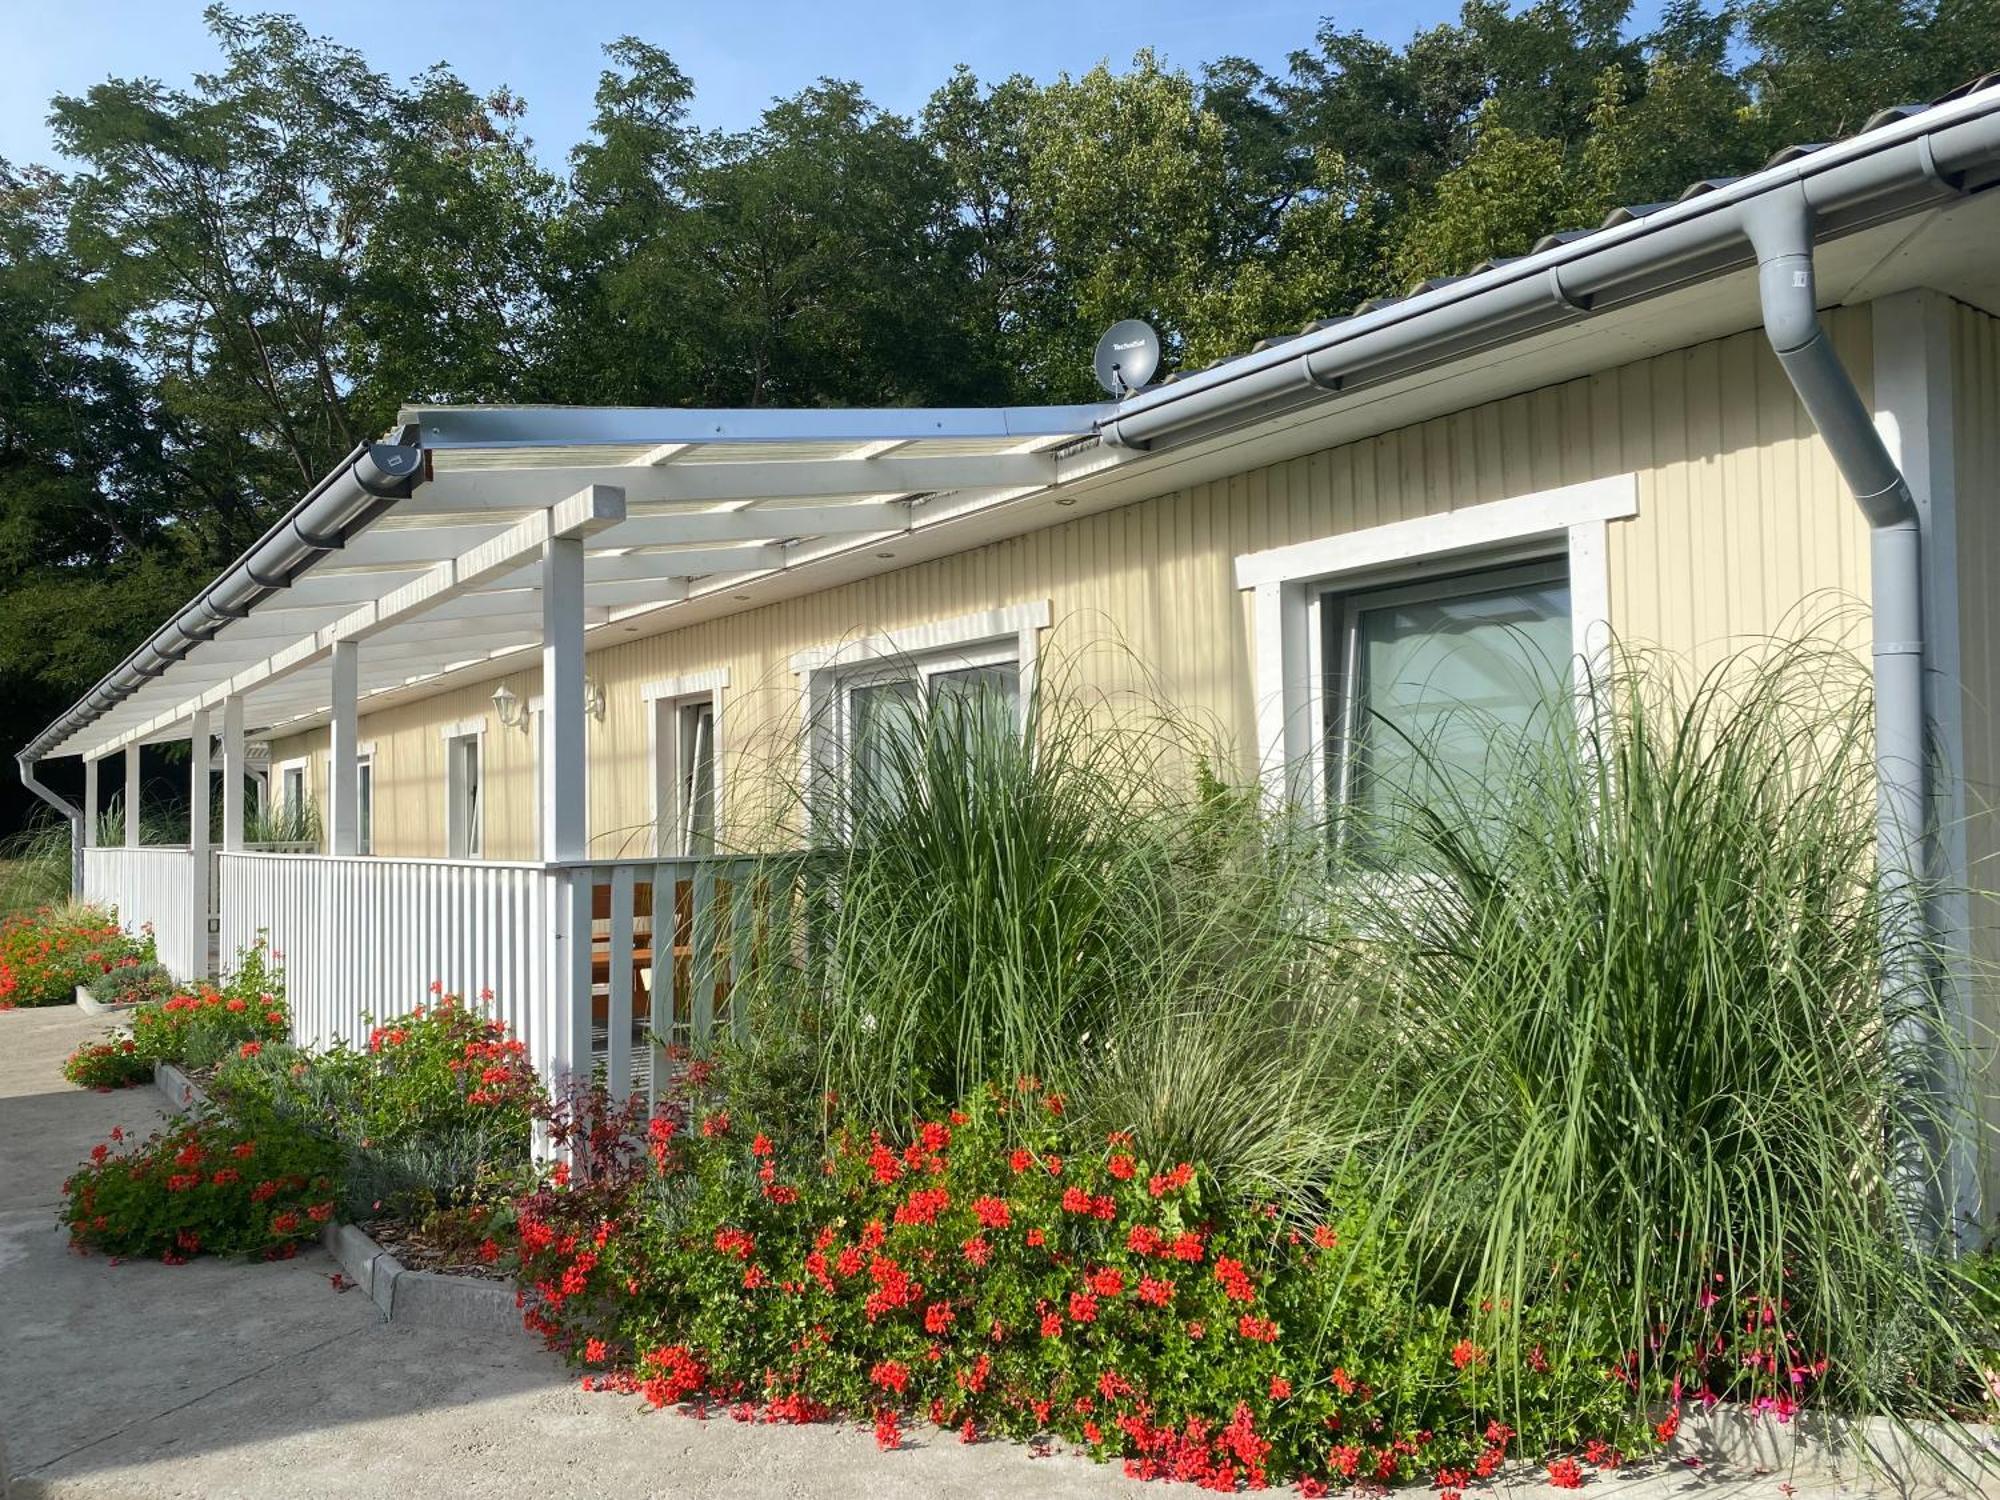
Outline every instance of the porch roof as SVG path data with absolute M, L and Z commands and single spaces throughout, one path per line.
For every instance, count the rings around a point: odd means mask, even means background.
M 334 642 L 358 639 L 362 702 L 540 646 L 542 542 L 560 530 L 584 537 L 586 631 L 639 630 L 636 619 L 681 602 L 738 591 L 816 560 L 850 552 L 887 563 L 903 535 L 1039 494 L 1058 483 L 1060 455 L 1090 440 L 1099 406 L 970 409 L 772 410 L 416 406 L 399 414 L 398 442 L 358 450 L 201 597 L 218 599 L 205 620 L 183 611 L 165 650 L 156 638 L 135 655 L 143 681 L 115 703 L 84 701 L 42 735 L 37 755 L 106 755 L 134 743 L 185 737 L 192 714 L 240 695 L 249 732 L 266 738 L 326 716 Z M 356 516 L 332 535 L 315 529 L 311 507 L 327 505 L 344 483 Z M 297 563 L 276 577 L 268 561 L 289 548 Z

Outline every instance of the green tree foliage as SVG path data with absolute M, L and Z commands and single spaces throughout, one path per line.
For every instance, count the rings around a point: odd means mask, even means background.
M 1600 217 L 1614 205 L 1673 197 L 1692 179 L 1751 170 L 1781 145 L 1854 131 L 1881 105 L 1933 96 L 1994 62 L 2000 0 L 1671 0 L 1652 31 L 1634 30 L 1629 0 L 1469 0 L 1458 17 L 1396 44 L 1325 23 L 1275 75 L 1233 56 L 1189 74 L 1142 51 L 1127 68 L 986 82 L 961 67 L 911 119 L 880 110 L 854 82 L 822 78 L 774 102 L 748 131 L 710 132 L 694 123 L 695 84 L 664 50 L 632 36 L 610 41 L 588 136 L 552 171 L 522 131 L 523 100 L 473 92 L 444 64 L 401 81 L 287 16 L 207 11 L 218 62 L 184 87 L 116 77 L 50 106 L 68 172 L 0 164 L 0 691 L 23 735 L 93 680 L 354 444 L 387 431 L 403 401 L 549 401 L 699 405 L 965 403 L 1090 399 L 1089 346 L 1111 320 L 1141 315 L 1162 329 L 1173 363 L 1188 368 Z

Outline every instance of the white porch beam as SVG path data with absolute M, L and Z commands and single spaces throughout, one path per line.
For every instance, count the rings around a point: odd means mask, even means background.
M 190 716 L 190 826 L 189 830 L 191 931 L 187 934 L 188 952 L 194 955 L 195 977 L 204 977 L 208 971 L 211 775 L 211 736 L 209 712 L 204 706 Z
M 141 746 L 135 743 L 125 747 L 123 752 L 124 768 L 124 843 L 127 848 L 140 845 L 142 833 L 140 801 L 141 793 Z
M 934 492 L 970 488 L 1011 488 L 1054 484 L 1057 470 L 1053 456 L 1042 452 L 967 456 L 713 462 L 679 461 L 667 464 L 455 469 L 445 468 L 419 488 L 428 501 L 456 508 L 524 509 L 547 504 L 551 493 L 581 485 L 600 484 L 624 488 L 629 504 L 666 502 L 699 503 L 771 499 L 803 499 Z
M 735 571 L 782 566 L 786 549 L 776 543 L 756 545 L 667 550 L 635 550 L 627 552 L 587 552 L 585 560 L 586 585 L 592 602 L 596 602 L 596 589 L 604 583 L 666 582 L 719 571 Z M 472 596 L 476 598 L 499 592 L 522 593 L 538 587 L 539 565 L 530 565 L 490 582 Z M 539 604 L 529 606 L 539 618 Z
M 790 538 L 906 530 L 910 523 L 910 508 L 901 502 L 860 502 L 843 505 L 807 506 L 755 506 L 732 511 L 637 511 L 601 539 L 601 549 L 734 542 L 775 542 Z
M 244 788 L 247 765 L 244 725 L 244 703 L 241 694 L 233 694 L 224 700 L 222 707 L 222 737 L 223 802 L 222 847 L 225 852 L 241 851 L 244 841 Z
M 519 568 L 552 536 L 586 537 L 616 523 L 625 516 L 624 496 L 614 487 L 592 484 L 545 511 L 538 512 L 460 556 L 440 562 L 406 584 L 347 613 L 329 625 L 183 700 L 180 704 L 92 746 L 87 753 L 101 755 L 182 724 L 195 709 L 216 707 L 231 693 L 246 693 L 315 665 L 329 655 L 336 640 L 366 638 Z

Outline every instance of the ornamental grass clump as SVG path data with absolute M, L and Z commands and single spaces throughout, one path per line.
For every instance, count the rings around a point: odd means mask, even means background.
M 1500 794 L 1454 795 L 1447 777 L 1430 778 L 1432 797 L 1349 839 L 1340 881 L 1365 979 L 1343 1031 L 1354 1062 L 1325 1106 L 1370 1203 L 1406 1226 L 1420 1296 L 1458 1298 L 1491 1310 L 1483 1333 L 1509 1379 L 1524 1376 L 1521 1317 L 1586 1285 L 1622 1325 L 1619 1377 L 1638 1397 L 1664 1371 L 1690 1399 L 1740 1398 L 1785 1417 L 1804 1399 L 1852 1411 L 1941 1413 L 1982 1403 L 1966 1287 L 1917 1211 L 1910 1143 L 1977 1136 L 1974 1119 L 1931 1085 L 1952 1050 L 1934 987 L 1883 987 L 1884 910 L 1875 870 L 1876 806 L 1866 677 L 1845 653 L 1793 647 L 1747 654 L 1682 687 L 1651 662 L 1635 662 L 1598 685 L 1602 711 L 1578 717 L 1582 735 L 1523 758 Z M 1932 954 L 1910 953 L 1919 972 L 1937 973 Z
M 731 1002 L 749 1013 L 753 1069 L 789 1069 L 781 1094 L 808 1089 L 837 1100 L 837 1116 L 887 1130 L 951 1104 L 995 1077 L 1035 1076 L 1065 1093 L 1102 1129 L 1134 1129 L 1147 1150 L 1197 1158 L 1250 1187 L 1283 1190 L 1319 1169 L 1327 1152 L 1311 1105 L 1341 1057 L 1327 1028 L 1335 969 L 1323 852 L 1205 769 L 1214 750 L 1187 724 L 1066 700 L 1046 685 L 1030 699 L 1023 724 L 1005 698 L 977 693 L 941 695 L 874 746 L 865 770 L 815 786 L 810 811 L 823 845 L 806 863 L 797 942 L 765 944 L 799 960 L 753 968 Z

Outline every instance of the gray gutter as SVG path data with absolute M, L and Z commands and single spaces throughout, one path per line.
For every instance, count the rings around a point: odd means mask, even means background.
M 423 449 L 405 444 L 360 444 L 252 547 L 17 754 L 24 783 L 62 810 L 69 805 L 32 779 L 32 766 L 54 745 L 116 705 L 266 597 L 286 587 L 318 558 L 344 545 L 346 538 L 396 499 L 406 497 L 423 472 Z
M 1990 89 L 1926 110 L 1648 214 L 1136 394 L 1097 426 L 1102 440 L 1113 446 L 1147 449 L 1198 439 L 1554 329 L 1756 263 L 1742 223 L 1758 199 L 1795 187 L 1802 188 L 1820 240 L 1851 233 L 1938 205 L 2000 179 L 2000 89 Z

